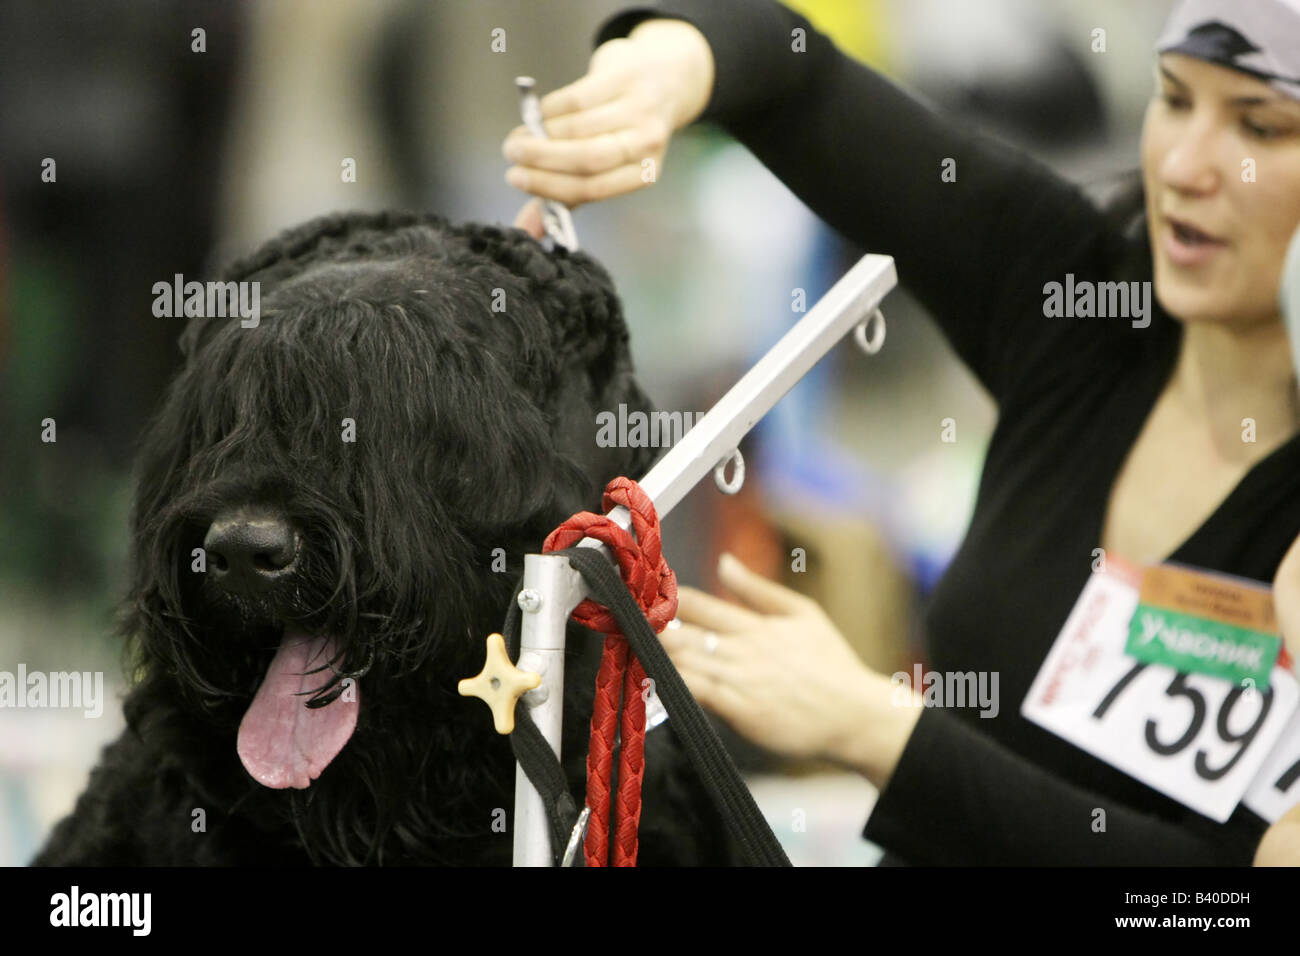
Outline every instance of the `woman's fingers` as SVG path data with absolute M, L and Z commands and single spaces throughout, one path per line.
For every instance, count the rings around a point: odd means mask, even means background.
M 535 136 L 527 126 L 521 124 L 513 128 L 508 134 L 502 145 L 506 158 L 515 159 L 509 152 L 509 147 L 520 141 L 547 142 L 554 140 L 570 140 L 587 141 L 601 134 L 642 125 L 646 120 L 645 110 L 638 110 L 628 97 L 620 97 L 589 109 L 543 119 L 545 138 Z
M 502 144 L 502 152 L 513 165 L 505 177 L 516 188 L 572 207 L 637 191 L 658 180 L 681 104 L 677 101 L 683 90 L 682 67 L 703 59 L 702 39 L 677 29 L 650 31 L 638 43 L 627 39 L 607 41 L 592 55 L 588 75 L 540 99 L 545 136 L 531 136 L 523 125 L 513 129 Z M 646 160 L 654 162 L 654 175 L 645 175 Z M 702 73 L 696 85 L 704 85 Z
M 745 643 L 742 635 L 726 634 L 689 624 L 684 623 L 678 628 L 665 630 L 660 636 L 661 642 L 671 656 L 688 651 L 699 652 L 716 659 L 729 660 L 733 658 Z
M 692 693 L 742 736 L 776 753 L 797 757 L 822 756 L 864 769 L 876 781 L 885 781 L 892 767 L 886 750 L 912 730 L 891 719 L 902 711 L 888 706 L 893 689 L 888 680 L 864 667 L 834 625 L 815 603 L 740 566 L 725 567 L 722 580 L 751 604 L 747 609 L 685 586 L 679 589 L 678 626 L 664 629 L 659 639 Z
M 708 671 L 699 669 L 689 664 L 683 664 L 677 669 L 691 694 L 703 708 L 712 712 L 734 727 L 748 726 L 752 721 L 753 703 L 737 691 L 734 686 L 724 680 L 719 679 Z
M 781 615 L 793 615 L 809 612 L 814 605 L 808 598 L 752 571 L 730 554 L 723 554 L 718 565 L 720 582 L 754 610 L 762 614 Z
M 589 109 L 544 120 L 544 127 L 551 140 L 590 140 L 599 135 L 636 125 L 642 117 L 634 113 L 627 98 L 622 97 Z
M 701 705 L 730 721 L 739 713 L 745 704 L 744 698 L 737 688 L 744 683 L 737 680 L 729 653 L 720 636 L 690 625 L 684 625 L 679 628 L 665 630 L 660 636 L 661 642 L 688 689 Z M 709 637 L 717 642 L 710 651 Z
M 594 50 L 585 76 L 539 99 L 546 137 L 528 137 L 520 126 L 508 135 L 502 147 L 507 159 L 516 164 L 507 173 L 507 182 L 519 189 L 573 206 L 637 191 L 659 179 L 672 133 L 695 119 L 704 110 L 714 84 L 713 56 L 706 39 L 694 26 L 669 18 L 653 18 L 636 26 L 629 37 L 611 39 Z M 646 160 L 654 161 L 654 174 L 648 177 L 642 168 Z
M 628 165 L 593 176 L 582 176 L 532 169 L 526 170 L 519 166 L 511 166 L 506 175 L 507 182 L 523 191 L 559 201 L 572 208 L 585 203 L 598 201 L 637 190 L 649 184 L 642 181 L 639 166 Z
M 515 228 L 523 229 L 536 239 L 540 240 L 544 237 L 545 231 L 541 208 L 541 200 L 534 198 L 525 203 L 517 215 L 513 224 Z
M 503 145 L 503 156 L 529 170 L 539 170 L 582 175 L 592 175 L 633 163 L 639 168 L 644 158 L 661 156 L 667 139 L 661 124 L 642 124 L 605 131 L 586 139 L 542 139 L 525 133 L 509 135 Z
M 744 608 L 690 587 L 684 586 L 678 590 L 678 619 L 687 624 L 693 624 L 706 631 L 735 632 L 757 629 L 762 622 L 759 616 Z
M 734 686 L 743 683 L 735 666 L 737 662 L 715 653 L 711 654 L 697 643 L 676 645 L 670 650 L 666 648 L 673 663 L 679 670 L 686 669 L 707 675 L 718 682 Z
M 593 54 L 591 69 L 587 74 L 572 83 L 541 96 L 539 103 L 543 116 L 546 120 L 591 109 L 618 97 L 623 93 L 626 81 L 618 70 L 611 70 L 604 61 L 609 59 L 607 47 L 617 50 L 618 44 L 611 47 L 608 42 L 597 49 L 602 61 L 597 65 L 597 56 Z

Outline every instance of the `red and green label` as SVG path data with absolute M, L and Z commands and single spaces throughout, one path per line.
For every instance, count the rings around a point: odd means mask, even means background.
M 1162 565 L 1144 569 L 1138 606 L 1130 622 L 1126 652 L 1140 661 L 1168 666 L 1178 671 L 1210 675 L 1265 690 L 1283 642 L 1278 634 L 1270 589 L 1260 584 L 1170 565 Z

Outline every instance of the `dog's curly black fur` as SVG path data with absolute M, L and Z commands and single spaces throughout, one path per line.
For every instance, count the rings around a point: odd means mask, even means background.
M 586 254 L 546 249 L 519 230 L 391 213 L 324 217 L 287 232 L 226 271 L 221 280 L 260 282 L 261 324 L 243 329 L 238 318 L 193 318 L 181 338 L 186 361 L 144 437 L 132 517 L 134 579 L 123 616 L 134 685 L 124 705 L 129 729 L 106 750 L 73 814 L 59 824 L 35 862 L 42 864 L 469 864 L 509 862 L 512 834 L 499 825 L 513 805 L 513 757 L 482 703 L 457 694 L 457 680 L 481 669 L 484 636 L 500 626 L 525 554 L 571 512 L 599 508 L 600 488 L 616 474 L 640 475 L 649 464 L 644 451 L 596 447 L 595 414 L 600 409 L 649 407 L 633 376 L 619 300 L 605 271 Z M 361 696 L 357 730 L 308 790 L 271 790 L 254 781 L 236 755 L 236 733 L 286 626 L 334 638 L 333 674 L 310 704 L 337 707 L 341 675 L 355 675 Z M 191 564 L 211 522 L 224 509 L 251 504 L 276 509 L 301 534 L 301 563 L 288 586 L 254 597 L 225 595 Z M 642 858 L 649 863 L 725 861 L 723 830 L 682 761 L 669 730 L 649 734 Z M 579 802 L 590 685 L 592 635 L 572 633 L 565 752 Z M 508 574 L 492 567 L 497 548 L 507 554 Z M 355 420 L 355 441 L 343 441 L 343 419 Z

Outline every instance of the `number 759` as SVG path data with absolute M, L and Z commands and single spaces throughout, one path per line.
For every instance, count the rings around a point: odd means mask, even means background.
M 1231 713 L 1238 702 L 1251 688 L 1236 685 L 1219 703 L 1215 724 L 1218 735 L 1225 743 L 1238 745 L 1235 754 L 1221 767 L 1210 767 L 1206 750 L 1198 750 L 1194 763 L 1196 774 L 1207 781 L 1217 781 L 1230 771 L 1244 754 L 1266 720 L 1274 700 L 1272 687 L 1263 692 L 1260 710 L 1250 727 L 1240 733 L 1233 733 L 1229 726 Z M 1209 708 L 1204 694 L 1187 683 L 1187 674 L 1179 672 L 1165 689 L 1165 696 L 1186 698 L 1192 705 L 1191 721 L 1183 733 L 1171 742 L 1163 742 L 1157 734 L 1157 720 L 1146 720 L 1144 738 L 1150 750 L 1160 756 L 1174 756 L 1189 746 L 1199 733 L 1208 715 Z M 1100 721 L 1120 695 L 1149 664 L 1138 661 L 1132 666 L 1105 695 L 1091 715 Z M 1274 786 L 1283 793 L 1300 778 L 1300 760 L 1297 760 L 1279 779 Z

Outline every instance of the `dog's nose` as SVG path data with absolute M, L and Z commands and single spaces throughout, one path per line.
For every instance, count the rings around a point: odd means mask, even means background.
M 240 510 L 218 515 L 211 525 L 204 539 L 204 547 L 208 557 L 208 572 L 220 586 L 237 591 L 259 591 L 268 589 L 292 573 L 296 564 L 299 548 L 299 538 L 291 525 L 283 518 L 262 512 Z

